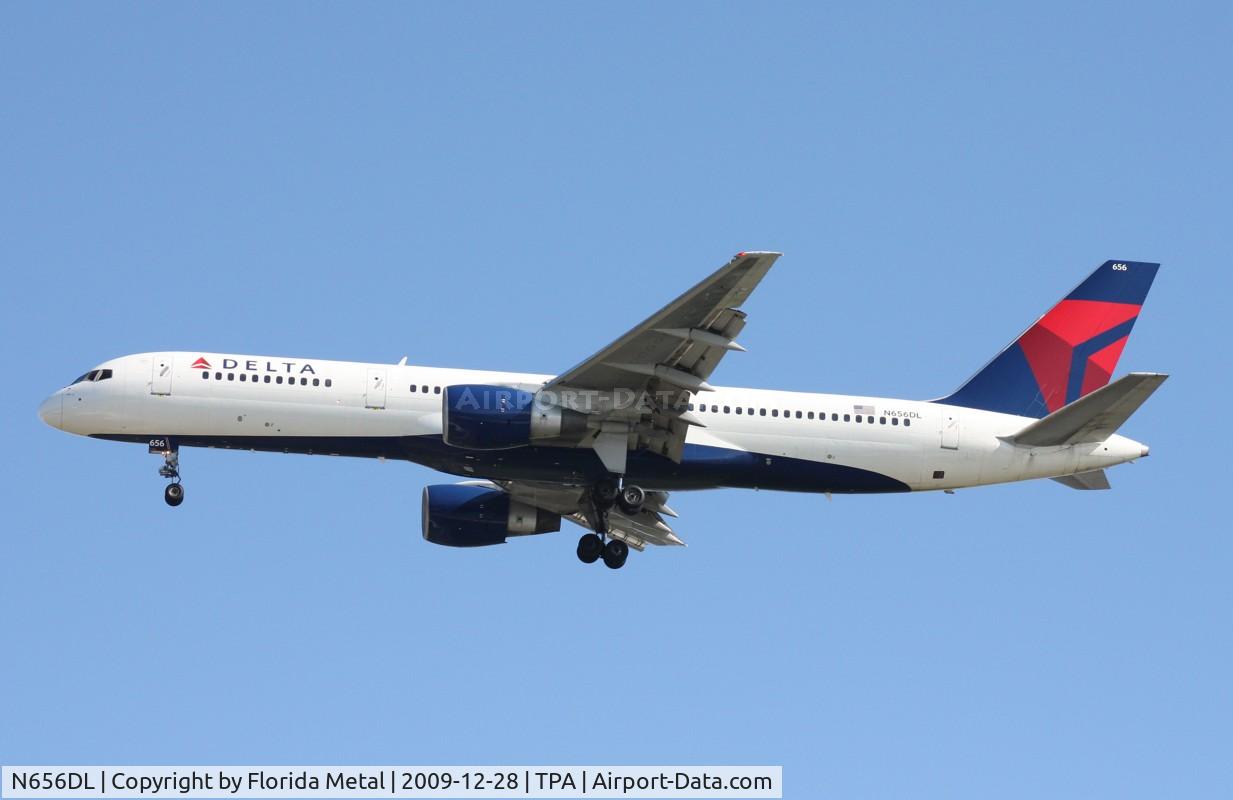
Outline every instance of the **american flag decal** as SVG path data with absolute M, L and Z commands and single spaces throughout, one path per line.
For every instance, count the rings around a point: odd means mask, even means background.
M 853 406 L 854 413 L 861 414 L 867 414 L 871 415 L 875 414 L 875 407 L 871 405 L 863 405 L 857 404 Z

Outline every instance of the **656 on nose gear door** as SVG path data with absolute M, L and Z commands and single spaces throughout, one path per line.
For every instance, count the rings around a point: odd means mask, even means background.
M 150 388 L 150 393 L 156 395 L 170 395 L 172 390 L 173 354 L 155 354 L 152 358 L 152 370 Z

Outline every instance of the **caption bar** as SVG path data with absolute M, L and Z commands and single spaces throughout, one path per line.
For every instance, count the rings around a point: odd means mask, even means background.
M 190 766 L 168 767 L 144 766 L 16 766 L 3 768 L 0 796 L 7 798 L 379 798 L 782 798 L 782 766 L 504 766 L 380 767 Z

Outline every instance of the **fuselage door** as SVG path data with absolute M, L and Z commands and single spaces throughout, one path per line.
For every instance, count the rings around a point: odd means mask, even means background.
M 953 408 L 944 408 L 942 415 L 941 430 L 941 448 L 955 450 L 959 449 L 960 425 L 958 410 Z
M 152 371 L 150 387 L 151 394 L 158 395 L 170 395 L 172 390 L 173 360 L 173 354 L 154 354 L 152 358 Z
M 365 400 L 366 407 L 370 408 L 381 409 L 385 408 L 387 395 L 386 374 L 384 369 L 376 368 L 369 368 L 367 372 L 367 382 Z

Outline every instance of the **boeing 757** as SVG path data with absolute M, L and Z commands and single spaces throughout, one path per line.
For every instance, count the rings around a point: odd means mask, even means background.
M 773 252 L 745 252 L 580 364 L 556 375 L 441 368 L 274 357 L 200 351 L 146 353 L 119 357 L 98 365 L 43 401 L 38 414 L 51 427 L 94 438 L 142 444 L 161 457 L 167 505 L 184 502 L 178 454 L 183 446 L 408 460 L 466 480 L 425 487 L 422 498 L 422 537 L 436 544 L 465 547 L 500 544 L 513 537 L 559 531 L 563 518 L 585 528 L 575 550 L 580 561 L 621 568 L 631 549 L 684 543 L 665 520 L 678 516 L 668 505 L 668 491 L 728 488 L 859 494 L 943 490 L 1045 478 L 1079 490 L 1109 489 L 1105 469 L 1149 455 L 1147 447 L 1116 432 L 1168 376 L 1157 373 L 1133 372 L 1109 382 L 1160 265 L 1133 261 L 1106 261 L 952 394 L 930 401 L 715 386 L 710 378 L 724 356 L 745 351 L 736 341 L 747 321 L 742 307 L 780 255 Z

